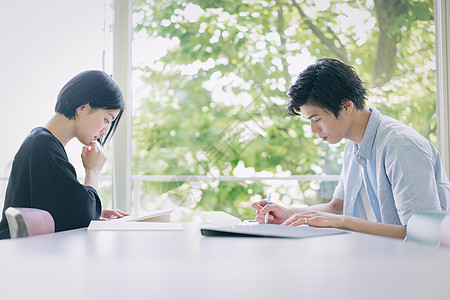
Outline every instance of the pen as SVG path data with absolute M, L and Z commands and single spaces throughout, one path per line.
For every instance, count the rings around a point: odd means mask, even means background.
M 265 215 L 265 224 L 267 224 L 269 216 L 269 212 L 268 211 Z M 270 205 L 271 203 L 271 193 L 269 193 L 267 203 L 267 205 Z

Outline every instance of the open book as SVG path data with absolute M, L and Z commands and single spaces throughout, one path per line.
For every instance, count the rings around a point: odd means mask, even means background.
M 174 209 L 160 209 L 162 210 L 157 210 L 146 212 L 141 212 L 136 214 L 132 214 L 121 218 L 110 220 L 107 222 L 170 222 L 170 215 L 173 210 Z
M 182 223 L 170 223 L 170 214 L 172 211 L 172 209 L 164 209 L 162 210 L 158 210 L 136 214 L 134 214 L 121 218 L 111 220 L 103 221 L 91 221 L 88 227 L 88 231 L 131 231 L 154 230 L 183 230 Z

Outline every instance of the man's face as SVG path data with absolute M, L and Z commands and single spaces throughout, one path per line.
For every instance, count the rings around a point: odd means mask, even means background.
M 341 111 L 338 119 L 331 111 L 325 110 L 317 106 L 308 103 L 300 107 L 302 113 L 302 117 L 308 120 L 310 123 L 312 133 L 318 136 L 321 140 L 330 144 L 335 144 L 339 142 L 344 138 L 345 138 L 349 129 L 349 124 L 348 119 L 345 114 Z

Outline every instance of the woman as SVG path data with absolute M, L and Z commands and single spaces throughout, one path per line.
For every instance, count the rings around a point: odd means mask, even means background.
M 127 214 L 117 210 L 102 210 L 100 199 L 97 192 L 100 173 L 106 159 L 100 148 L 99 144 L 103 145 L 113 135 L 124 109 L 124 102 L 122 93 L 116 83 L 105 72 L 93 70 L 83 72 L 74 77 L 63 87 L 58 96 L 55 108 L 56 113 L 44 127 L 38 127 L 32 130 L 21 146 L 14 159 L 6 192 L 5 200 L 0 228 L 0 239 L 9 238 L 9 230 L 5 214 L 6 207 L 24 207 L 39 208 L 47 211 L 53 216 L 55 223 L 55 231 L 60 231 L 78 228 L 87 227 L 91 221 L 101 218 L 121 217 Z M 69 161 L 64 148 L 72 138 L 77 138 L 83 145 L 81 156 L 85 172 L 85 180 L 84 185 L 79 182 L 74 167 Z

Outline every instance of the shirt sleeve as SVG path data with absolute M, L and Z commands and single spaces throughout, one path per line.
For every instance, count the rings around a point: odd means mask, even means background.
M 391 184 L 395 203 L 400 220 L 403 225 L 406 225 L 410 217 L 415 213 L 427 211 L 437 211 L 441 210 L 435 174 L 435 165 L 440 162 L 436 160 L 436 156 L 433 156 L 434 150 L 431 145 L 425 144 L 418 144 L 412 141 L 406 139 L 395 143 L 390 143 L 387 148 L 385 163 L 386 172 Z
M 33 201 L 33 206 L 47 210 L 53 216 L 55 223 L 55 230 L 60 231 L 78 228 L 87 227 L 91 220 L 98 219 L 101 213 L 101 202 L 96 190 L 89 186 L 85 186 L 78 181 L 74 167 L 70 163 L 67 158 L 63 148 L 55 147 L 50 144 L 49 149 L 46 149 L 46 154 L 42 153 L 39 156 L 42 161 L 35 165 L 38 169 L 32 173 L 33 181 L 40 184 L 39 188 L 34 190 Z

